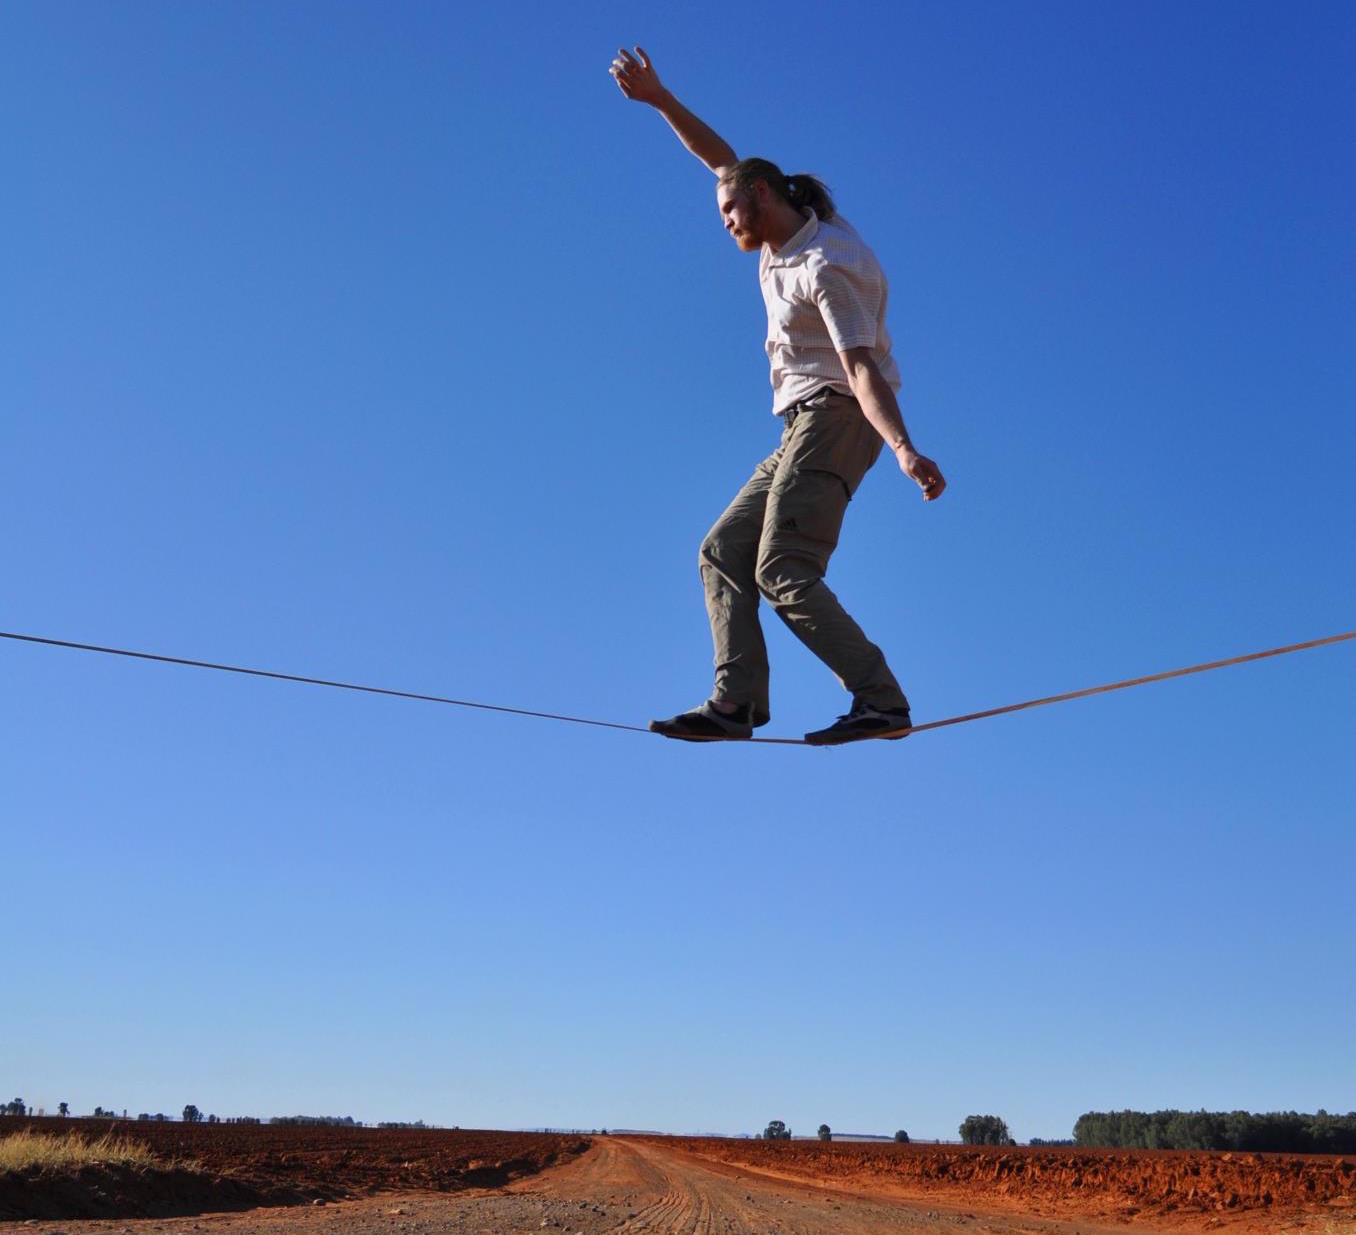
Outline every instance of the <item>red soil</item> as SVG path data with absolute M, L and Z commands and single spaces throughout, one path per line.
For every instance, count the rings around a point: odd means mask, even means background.
M 499 1186 L 580 1153 L 589 1146 L 586 1138 L 549 1134 L 448 1130 L 158 1122 L 99 1119 L 5 1118 L 0 1118 L 0 1137 L 25 1129 L 52 1136 L 78 1132 L 93 1140 L 108 1134 L 144 1144 L 167 1165 L 162 1169 L 86 1168 L 74 1172 L 0 1172 L 0 1218 L 150 1216 L 229 1210 L 351 1197 L 389 1190 L 453 1191 Z
M 944 1204 L 1018 1209 L 1033 1214 L 1118 1220 L 1171 1217 L 1197 1227 L 1203 1215 L 1253 1215 L 1269 1219 L 1258 1227 L 1264 1230 L 1281 1215 L 1322 1213 L 1343 1221 L 1356 1217 L 1356 1162 L 1344 1157 L 1276 1154 L 978 1147 L 681 1138 L 669 1144 L 710 1161 L 749 1167 L 763 1174 L 873 1192 L 931 1199 Z
M 455 1207 L 457 1220 L 433 1222 L 428 1231 L 455 1229 L 479 1235 L 536 1226 L 543 1216 L 534 1206 L 560 1201 L 573 1229 L 596 1235 L 645 1223 L 653 1230 L 693 1230 L 689 1217 L 722 1218 L 726 1231 L 766 1233 L 769 1212 L 779 1214 L 780 1231 L 821 1234 L 827 1227 L 807 1212 L 833 1213 L 833 1231 L 855 1235 L 907 1229 L 939 1235 L 982 1214 L 1007 1216 L 983 1220 L 993 1231 L 1096 1231 L 1201 1232 L 1224 1226 L 1231 1235 L 1290 1230 L 1318 1235 L 1356 1235 L 1356 1164 L 1350 1157 L 802 1142 L 771 1142 L 706 1138 L 597 1138 L 592 1154 L 582 1137 L 515 1133 L 0 1118 L 0 1136 L 27 1126 L 39 1131 L 122 1135 L 145 1143 L 166 1164 L 162 1169 L 0 1174 L 0 1219 L 163 1216 L 297 1204 L 390 1192 L 455 1194 L 436 1204 Z M 331 1211 L 290 1209 L 232 1218 L 237 1235 L 260 1235 Z M 336 1211 L 316 1228 L 317 1235 L 367 1235 L 357 1216 L 345 1228 Z M 635 1211 L 638 1222 L 617 1224 L 617 1214 Z

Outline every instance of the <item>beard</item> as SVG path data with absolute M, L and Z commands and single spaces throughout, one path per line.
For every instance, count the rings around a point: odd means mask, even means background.
M 737 244 L 741 251 L 752 252 L 760 248 L 763 242 L 765 212 L 756 198 L 750 195 L 747 204 L 747 225 L 739 231 L 735 238 Z

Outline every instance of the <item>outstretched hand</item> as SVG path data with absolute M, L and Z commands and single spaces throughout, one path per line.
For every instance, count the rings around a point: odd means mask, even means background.
M 917 483 L 922 490 L 924 501 L 931 501 L 939 497 L 946 487 L 946 482 L 935 462 L 915 451 L 900 448 L 895 455 L 902 471 Z
M 637 46 L 633 53 L 624 48 L 620 49 L 609 70 L 621 91 L 629 99 L 654 105 L 663 97 L 665 90 L 649 57 L 642 47 Z

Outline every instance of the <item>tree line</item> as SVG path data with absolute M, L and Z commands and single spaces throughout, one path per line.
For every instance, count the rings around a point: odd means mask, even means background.
M 1356 1153 L 1356 1112 L 1334 1116 L 1321 1109 L 1313 1114 L 1286 1112 L 1255 1114 L 1244 1111 L 1222 1112 L 1164 1110 L 1151 1113 L 1130 1111 L 1084 1113 L 1074 1125 L 1074 1142 L 1080 1147 L 1215 1150 L 1333 1154 Z
M 361 1128 L 369 1125 L 351 1116 L 271 1116 L 266 1122 L 277 1125 L 349 1127 Z M 183 1108 L 180 1118 L 186 1123 L 262 1124 L 263 1120 L 256 1116 L 245 1115 L 219 1118 L 216 1114 L 204 1114 L 195 1104 L 189 1103 Z M 0 1115 L 17 1116 L 34 1116 L 41 1113 L 20 1098 L 16 1098 L 0 1105 Z M 424 1129 L 437 1126 L 418 1121 L 385 1121 L 375 1124 L 377 1128 L 404 1129 Z M 120 1112 L 97 1105 L 92 1112 L 93 1118 L 130 1119 L 127 1110 Z M 136 1121 L 165 1122 L 173 1121 L 174 1117 L 161 1112 L 155 1114 L 143 1112 L 135 1116 Z M 59 1103 L 57 1114 L 62 1117 L 70 1116 L 69 1104 L 63 1101 Z

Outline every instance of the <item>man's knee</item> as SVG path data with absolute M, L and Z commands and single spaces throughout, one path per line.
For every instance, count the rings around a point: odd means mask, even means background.
M 721 569 L 721 564 L 725 556 L 725 545 L 714 528 L 703 540 L 699 546 L 698 559 L 699 570 L 704 571 L 708 569 Z
M 698 553 L 698 568 L 704 589 L 709 593 L 715 590 L 726 590 L 743 595 L 753 595 L 755 588 L 754 580 L 756 547 L 747 548 L 738 542 L 720 535 L 717 527 L 703 540 Z
M 795 605 L 822 579 L 824 572 L 823 566 L 813 558 L 797 554 L 783 552 L 760 555 L 755 574 L 755 581 L 761 595 L 773 606 Z

